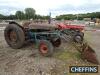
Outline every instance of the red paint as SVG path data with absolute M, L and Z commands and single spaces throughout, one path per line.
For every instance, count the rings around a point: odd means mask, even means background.
M 84 28 L 84 26 L 79 25 L 81 26 L 77 25 L 72 25 L 60 23 L 59 25 L 58 23 L 58 28 L 61 29 L 74 29 L 83 30 Z

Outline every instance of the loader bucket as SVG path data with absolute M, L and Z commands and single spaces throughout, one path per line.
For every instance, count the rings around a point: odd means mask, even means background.
M 97 56 L 94 50 L 86 43 L 82 45 L 82 51 L 81 55 L 82 53 L 82 58 L 90 62 L 95 64 L 99 64 L 99 62 L 97 58 Z

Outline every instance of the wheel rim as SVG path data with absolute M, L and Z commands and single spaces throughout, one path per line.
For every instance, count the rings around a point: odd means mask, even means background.
M 16 42 L 17 41 L 17 37 L 16 32 L 12 30 L 13 31 L 10 31 L 9 37 L 12 42 Z
M 46 54 L 48 52 L 48 48 L 46 44 L 42 43 L 40 45 L 40 49 L 41 53 Z

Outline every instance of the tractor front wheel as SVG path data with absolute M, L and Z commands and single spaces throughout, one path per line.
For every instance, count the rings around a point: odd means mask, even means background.
M 40 40 L 39 43 L 39 52 L 44 56 L 51 56 L 53 53 L 53 48 L 52 43 L 48 42 L 50 41 L 44 40 Z

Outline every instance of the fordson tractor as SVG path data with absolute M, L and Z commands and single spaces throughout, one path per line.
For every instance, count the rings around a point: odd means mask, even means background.
M 61 44 L 61 36 L 63 36 L 63 34 L 70 35 L 72 36 L 73 42 L 81 43 L 83 41 L 84 33 L 81 31 L 84 30 L 84 26 L 68 25 L 62 23 L 56 24 L 51 24 L 41 23 L 27 22 L 23 23 L 25 24 L 20 25 L 19 23 L 12 21 L 10 22 L 9 23 L 5 29 L 4 33 L 5 37 L 5 39 L 8 45 L 13 48 L 16 49 L 18 49 L 22 47 L 26 41 L 30 41 L 37 44 L 38 46 L 39 52 L 44 56 L 51 56 L 53 53 L 54 47 L 59 47 Z

